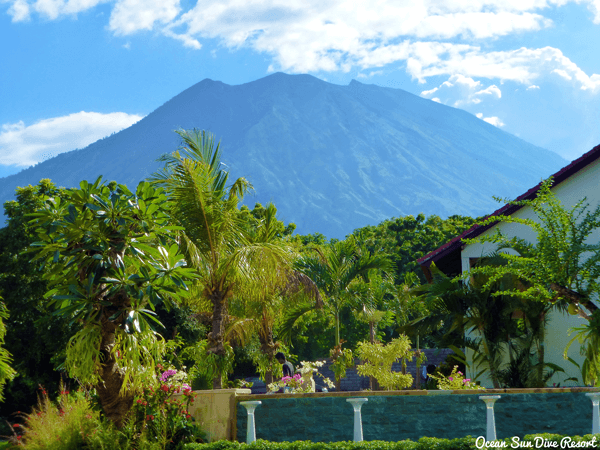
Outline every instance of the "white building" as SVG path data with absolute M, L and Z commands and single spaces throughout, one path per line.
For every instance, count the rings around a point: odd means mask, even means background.
M 533 243 L 536 238 L 535 232 L 525 225 L 510 223 L 497 223 L 486 226 L 476 225 L 437 249 L 418 260 L 427 278 L 431 279 L 430 266 L 432 262 L 446 275 L 453 276 L 468 272 L 474 261 L 496 249 L 492 244 L 465 244 L 463 240 L 494 233 L 498 226 L 505 236 L 517 236 Z M 591 208 L 595 208 L 600 202 L 600 145 L 599 145 L 553 175 L 554 181 L 552 190 L 558 199 L 568 208 L 573 206 L 585 196 Z M 577 384 L 572 382 L 562 382 L 569 377 L 581 377 L 579 370 L 572 364 L 563 358 L 563 352 L 569 340 L 569 329 L 587 322 L 580 317 L 554 311 L 551 316 L 546 330 L 545 347 L 545 361 L 559 365 L 565 369 L 566 375 L 562 373 L 555 374 L 549 382 L 550 387 L 554 382 L 565 386 Z M 507 204 L 490 215 L 495 217 L 499 215 L 537 219 L 530 206 L 522 207 Z M 568 355 L 580 364 L 584 360 L 579 351 L 579 345 L 576 341 L 570 348 Z M 521 195 L 517 200 L 534 199 L 541 183 Z M 483 386 L 492 387 L 491 380 L 480 377 Z M 600 241 L 600 232 L 598 229 L 592 237 L 595 242 Z M 467 373 L 468 377 L 472 378 L 474 373 Z

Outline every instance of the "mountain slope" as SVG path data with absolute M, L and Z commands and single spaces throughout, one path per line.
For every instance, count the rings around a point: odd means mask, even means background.
M 224 160 L 234 177 L 245 176 L 254 186 L 257 194 L 245 203 L 274 201 L 283 220 L 297 223 L 299 233 L 321 232 L 329 237 L 342 238 L 358 227 L 379 222 L 390 217 L 422 212 L 444 216 L 455 214 L 481 215 L 497 209 L 492 196 L 515 197 L 567 163 L 558 155 L 527 143 L 465 112 L 424 99 L 401 90 L 353 82 L 346 86 L 333 85 L 308 75 L 289 75 L 277 73 L 250 83 L 234 86 L 206 79 L 184 91 L 131 127 L 79 150 L 62 154 L 17 174 L 0 179 L 0 201 L 12 199 L 16 186 L 36 183 L 42 178 L 51 178 L 57 185 L 72 187 L 84 179 L 93 180 L 99 175 L 133 186 L 160 167 L 155 161 L 161 153 L 175 151 L 179 138 L 172 130 L 194 127 L 211 131 L 221 140 Z

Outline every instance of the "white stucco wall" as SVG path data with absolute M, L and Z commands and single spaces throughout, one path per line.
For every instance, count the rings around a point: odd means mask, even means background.
M 553 311 L 546 329 L 545 350 L 545 360 L 563 367 L 567 373 L 555 374 L 549 382 L 549 387 L 554 383 L 561 383 L 561 386 L 573 386 L 579 384 L 572 382 L 562 382 L 567 378 L 574 376 L 582 379 L 578 368 L 563 358 L 563 352 L 569 340 L 569 329 L 584 324 L 586 321 L 580 317 Z M 591 210 L 600 204 L 600 160 L 595 161 L 555 187 L 551 189 L 565 206 L 569 208 L 586 196 Z M 483 235 L 493 234 L 498 227 L 506 236 L 516 236 L 535 243 L 536 235 L 531 228 L 519 224 L 501 223 L 486 231 Z M 466 245 L 461 254 L 462 269 L 463 273 L 468 272 L 470 265 L 470 258 L 478 258 L 490 253 L 495 249 L 492 243 Z M 576 341 L 570 348 L 568 355 L 580 364 L 584 361 L 579 351 L 580 346 Z M 514 213 L 513 217 L 537 219 L 530 207 L 525 207 Z M 478 379 L 484 387 L 492 387 L 491 380 L 484 374 Z M 596 244 L 600 239 L 600 230 L 598 230 L 589 239 Z M 472 361 L 472 352 L 467 350 L 467 360 Z M 475 374 L 467 369 L 468 378 L 473 378 Z

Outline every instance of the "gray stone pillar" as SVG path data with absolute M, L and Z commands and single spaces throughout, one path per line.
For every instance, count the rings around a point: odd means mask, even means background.
M 496 440 L 496 430 L 494 412 L 494 402 L 502 397 L 498 395 L 492 396 L 479 396 L 479 399 L 483 400 L 486 404 L 486 440 L 489 441 Z
M 366 398 L 353 398 L 345 400 L 353 405 L 354 413 L 354 436 L 353 441 L 358 442 L 363 441 L 362 423 L 361 414 L 361 408 L 364 403 L 369 400 Z
M 247 414 L 248 418 L 247 423 L 247 443 L 249 444 L 255 441 L 256 439 L 255 423 L 254 414 L 256 407 L 263 403 L 260 401 L 245 401 L 239 403 L 247 409 Z

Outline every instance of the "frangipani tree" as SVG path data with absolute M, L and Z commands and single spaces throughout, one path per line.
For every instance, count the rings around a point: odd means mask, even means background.
M 68 190 L 64 198 L 47 198 L 45 207 L 32 215 L 40 241 L 33 243 L 34 258 L 42 260 L 49 269 L 45 274 L 50 290 L 45 297 L 54 304 L 60 316 L 80 323 L 83 327 L 68 342 L 65 366 L 70 376 L 96 388 L 102 408 L 109 419 L 120 425 L 133 404 L 134 392 L 153 377 L 155 365 L 164 351 L 164 340 L 154 329 L 154 325 L 160 325 L 151 309 L 161 301 L 168 307 L 186 287 L 186 280 L 194 278 L 194 274 L 179 251 L 166 209 L 167 198 L 162 191 L 145 182 L 140 183 L 135 193 L 113 182 L 104 185 L 100 177 L 93 183 L 82 181 L 79 189 Z
M 287 278 L 293 259 L 293 253 L 286 248 L 271 242 L 252 242 L 238 209 L 239 202 L 252 186 L 243 178 L 238 178 L 232 184 L 228 184 L 229 175 L 221 166 L 220 144 L 215 144 L 214 136 L 204 131 L 182 131 L 177 132 L 183 140 L 178 151 L 161 157 L 160 161 L 165 162 L 165 167 L 151 177 L 151 181 L 157 185 L 165 188 L 171 201 L 171 211 L 176 223 L 182 227 L 180 241 L 189 263 L 198 271 L 202 294 L 212 304 L 212 329 L 208 336 L 207 352 L 218 359 L 227 357 L 226 338 L 226 321 L 228 317 L 228 303 L 233 296 L 266 295 L 271 292 L 274 286 L 281 285 Z M 213 387 L 218 390 L 222 385 L 222 377 L 220 373 L 213 380 Z

